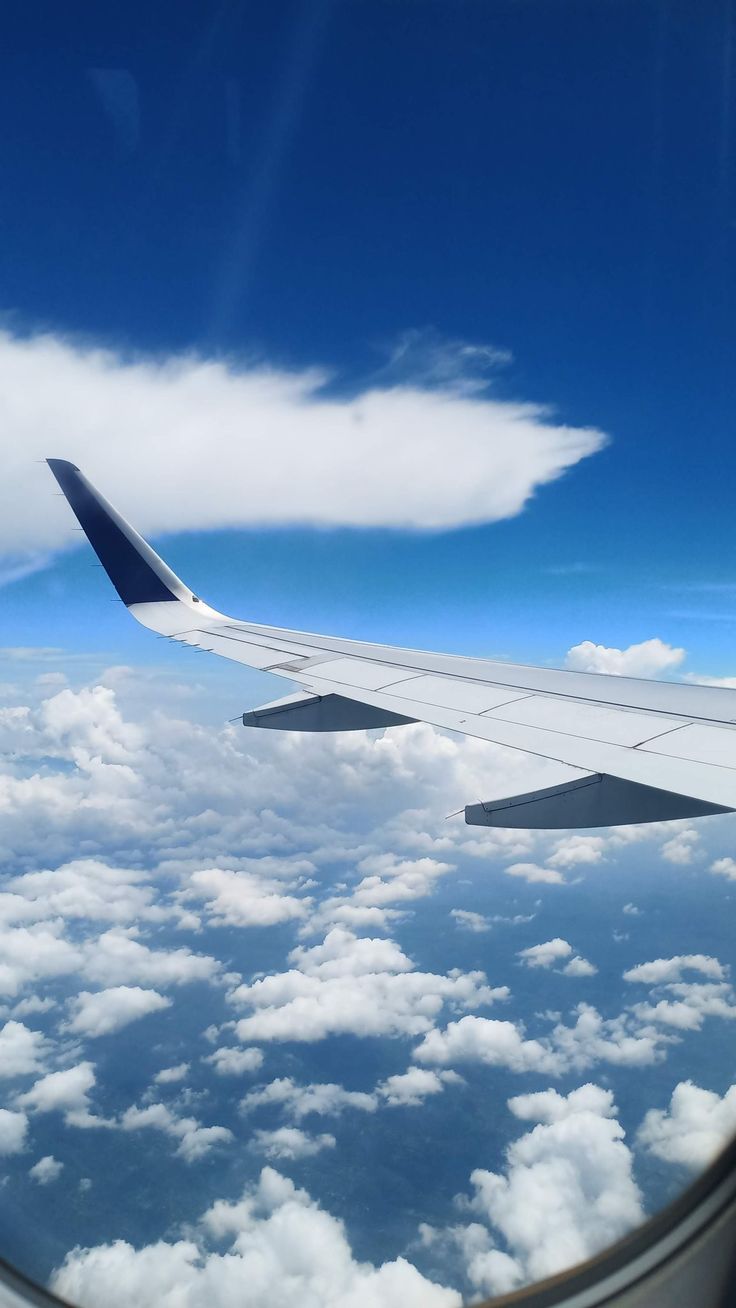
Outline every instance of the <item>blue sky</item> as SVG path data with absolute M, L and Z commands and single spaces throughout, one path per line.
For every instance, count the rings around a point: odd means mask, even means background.
M 160 358 L 183 351 L 292 368 L 326 367 L 334 394 L 400 375 L 385 365 L 403 334 L 414 329 L 456 354 L 459 342 L 488 343 L 514 357 L 487 377 L 493 397 L 551 405 L 559 422 L 601 428 L 612 443 L 537 495 L 521 516 L 450 533 L 230 531 L 169 542 L 176 564 L 214 600 L 247 617 L 555 663 L 582 638 L 619 646 L 654 635 L 688 650 L 695 671 L 725 675 L 732 671 L 731 461 L 733 240 L 733 96 L 728 59 L 729 5 L 632 4 L 346 5 L 320 3 L 267 7 L 180 5 L 110 12 L 46 15 L 41 27 L 17 12 L 4 57 L 5 116 L 15 124 L 6 146 L 4 234 L 0 262 L 6 323 L 12 334 L 51 333 Z M 48 596 L 74 582 L 73 617 L 85 628 L 103 590 L 66 558 L 47 576 L 5 589 L 8 644 L 73 642 L 70 622 L 44 638 Z M 129 645 L 107 603 L 97 630 L 111 643 Z M 408 371 L 430 385 L 421 348 L 409 356 Z

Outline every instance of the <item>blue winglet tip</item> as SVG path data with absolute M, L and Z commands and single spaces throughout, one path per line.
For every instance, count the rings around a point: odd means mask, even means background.
M 131 530 L 121 517 L 90 485 L 73 462 L 59 459 L 46 459 L 47 463 L 91 545 L 125 605 L 149 602 L 173 601 L 177 598 L 160 572 L 165 567 L 159 559 L 160 569 L 156 568 L 137 542 Z
M 75 464 L 69 461 L 61 459 L 47 458 L 46 461 L 51 471 L 56 475 L 59 473 L 79 472 L 80 470 Z

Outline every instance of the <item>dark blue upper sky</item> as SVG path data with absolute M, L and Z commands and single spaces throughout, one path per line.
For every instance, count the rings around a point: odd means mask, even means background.
M 493 0 L 446 3 L 412 0 L 231 3 L 15 7 L 5 15 L 0 80 L 3 119 L 0 278 L 2 305 L 14 330 L 68 329 L 129 350 L 257 354 L 288 364 L 328 364 L 347 385 L 377 368 L 388 345 L 406 328 L 431 326 L 448 338 L 491 342 L 512 352 L 515 363 L 494 381 L 496 394 L 553 403 L 563 421 L 602 427 L 614 444 L 541 496 L 525 519 L 466 536 L 431 565 L 456 577 L 465 560 L 490 558 L 513 571 L 513 560 L 590 561 L 619 570 L 619 593 L 642 569 L 663 582 L 731 580 L 733 465 L 736 14 L 732 0 Z M 694 640 L 689 630 L 649 631 L 639 625 L 632 635 Z M 570 638 L 610 638 L 616 632 L 575 630 Z M 631 605 L 646 614 L 650 601 L 641 593 Z

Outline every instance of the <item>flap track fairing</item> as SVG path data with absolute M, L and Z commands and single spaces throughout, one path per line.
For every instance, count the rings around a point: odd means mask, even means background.
M 601 773 L 590 773 L 572 781 L 507 798 L 465 806 L 465 822 L 471 825 L 526 829 L 563 829 L 635 824 L 709 815 L 735 810 Z
M 243 725 L 253 727 L 315 732 L 351 731 L 402 725 L 415 720 L 336 694 L 320 695 L 298 692 L 243 714 Z

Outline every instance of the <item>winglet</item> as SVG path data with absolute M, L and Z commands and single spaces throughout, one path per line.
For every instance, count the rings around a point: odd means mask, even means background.
M 138 533 L 92 485 L 73 463 L 58 459 L 47 459 L 48 465 L 88 539 L 123 602 L 128 606 L 153 602 L 189 600 L 193 598 L 190 591 Z

